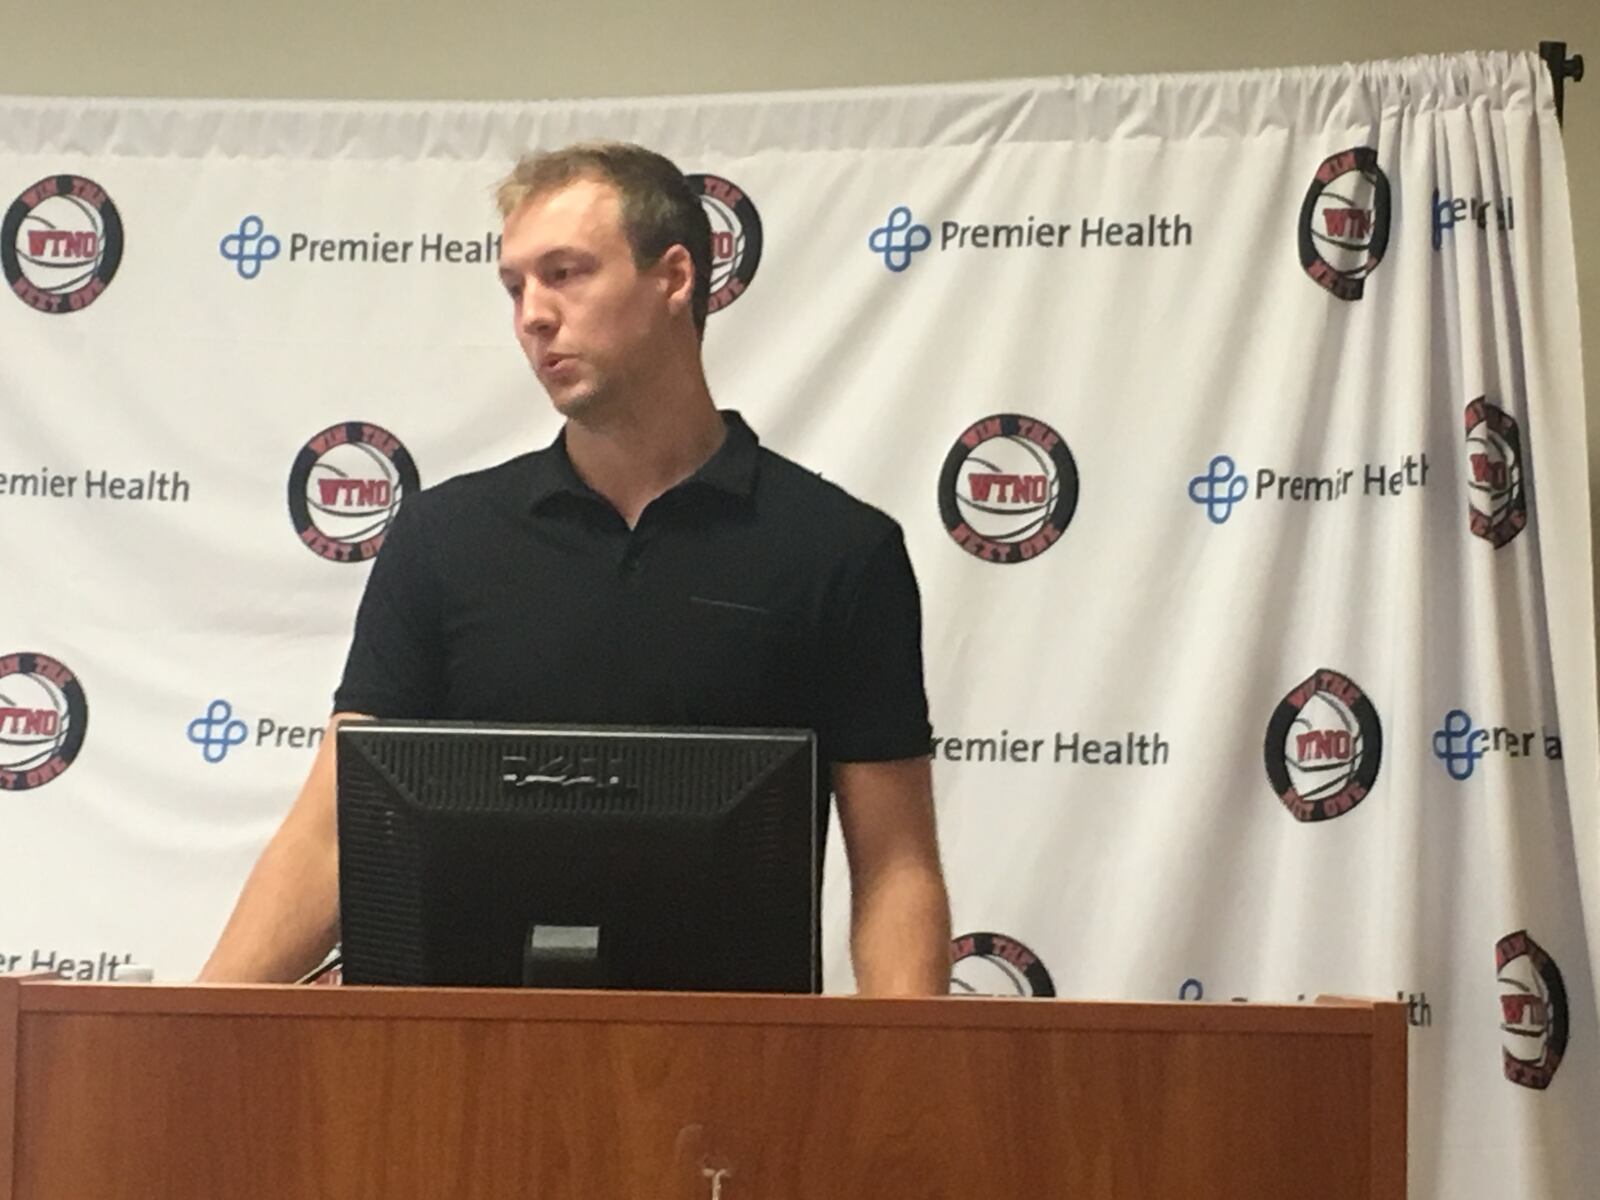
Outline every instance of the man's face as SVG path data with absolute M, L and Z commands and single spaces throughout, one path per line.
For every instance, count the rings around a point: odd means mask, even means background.
M 659 266 L 638 269 L 621 222 L 620 199 L 610 183 L 583 178 L 534 198 L 505 218 L 499 274 L 513 302 L 514 327 L 518 342 L 558 411 L 565 416 L 596 415 L 646 377 L 668 320 L 670 282 Z

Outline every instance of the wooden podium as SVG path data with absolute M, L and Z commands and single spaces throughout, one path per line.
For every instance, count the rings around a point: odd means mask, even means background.
M 1284 1006 L 1096 1003 L 962 998 L 919 1000 L 340 988 L 90 985 L 0 978 L 0 1200 L 545 1198 L 600 1200 L 1405 1200 L 1407 1020 L 1399 1003 Z

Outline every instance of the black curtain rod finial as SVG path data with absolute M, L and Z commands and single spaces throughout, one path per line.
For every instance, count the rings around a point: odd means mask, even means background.
M 1567 46 L 1565 42 L 1553 41 L 1540 41 L 1539 54 L 1549 69 L 1553 85 L 1555 108 L 1559 124 L 1564 119 L 1564 94 L 1566 81 L 1580 82 L 1584 77 L 1584 61 L 1582 55 L 1567 56 Z

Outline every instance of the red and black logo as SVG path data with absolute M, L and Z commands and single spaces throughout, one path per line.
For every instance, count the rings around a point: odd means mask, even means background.
M 1368 147 L 1355 147 L 1331 156 L 1320 165 L 1304 199 L 1299 222 L 1299 254 L 1302 267 L 1312 279 L 1340 300 L 1360 300 L 1364 291 L 1364 280 L 1380 264 L 1389 243 L 1391 216 L 1391 189 L 1386 175 L 1378 165 L 1376 151 Z
M 88 712 L 83 687 L 75 675 L 56 659 L 39 653 L 25 652 L 0 656 L 0 790 L 19 791 L 41 786 L 64 773 L 80 753 L 87 730 Z
M 951 944 L 952 973 L 950 991 L 955 995 L 1054 997 L 1056 992 L 1050 973 L 1038 956 L 1020 941 L 997 933 L 978 932 L 955 937 Z
M 1339 817 L 1357 806 L 1372 790 L 1380 766 L 1382 746 L 1381 724 L 1372 702 L 1352 680 L 1337 671 L 1322 668 L 1296 686 L 1279 703 L 1269 723 L 1264 746 L 1266 773 L 1276 794 L 1295 819 L 1309 823 Z
M 1036 558 L 1058 541 L 1074 516 L 1079 495 L 1079 477 L 1075 461 L 1063 437 L 1043 421 L 1017 413 L 988 416 L 972 425 L 956 440 L 943 465 L 937 489 L 941 516 L 953 540 L 971 554 L 987 562 L 1014 563 Z
M 685 177 L 700 197 L 711 226 L 712 265 L 708 314 L 720 311 L 742 295 L 752 282 L 760 262 L 763 245 L 762 223 L 758 211 L 746 193 L 725 178 L 708 174 L 690 174 Z
M 1556 962 L 1523 930 L 1508 935 L 1497 942 L 1495 955 L 1500 998 L 1504 1076 L 1511 1082 L 1527 1088 L 1543 1090 L 1549 1086 L 1567 1049 L 1569 1034 L 1569 1010 L 1565 984 Z
M 1503 410 L 1480 397 L 1467 405 L 1464 413 L 1469 493 L 1468 515 L 1471 532 L 1498 549 L 1513 540 L 1528 524 L 1528 512 L 1524 483 L 1522 439 L 1517 421 Z
M 80 311 L 95 301 L 106 289 L 118 269 L 123 251 L 123 227 L 117 208 L 103 188 L 80 175 L 58 175 L 39 180 L 13 201 L 0 224 L 0 263 L 8 286 L 23 302 L 44 313 L 59 314 Z
M 288 479 L 288 503 L 293 526 L 305 545 L 326 560 L 349 563 L 370 560 L 379 552 L 387 529 L 405 496 L 419 488 L 419 476 L 411 455 L 394 435 L 376 425 L 347 421 L 319 432 L 298 453 Z

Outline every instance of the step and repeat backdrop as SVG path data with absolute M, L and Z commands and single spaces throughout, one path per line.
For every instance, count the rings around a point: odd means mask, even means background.
M 1543 66 L 1533 55 L 1485 54 L 1306 70 L 574 104 L 262 104 L 0 99 L 0 579 L 0 967 L 102 981 L 131 961 L 178 981 L 195 973 L 315 753 L 363 584 L 394 513 L 419 489 L 547 443 L 557 422 L 513 341 L 490 191 L 520 153 L 596 136 L 642 141 L 690 171 L 712 221 L 717 257 L 706 351 L 714 394 L 776 448 L 886 510 L 903 524 L 923 592 L 938 810 L 956 919 L 951 989 L 966 993 L 1185 1002 L 1310 1001 L 1323 992 L 1399 997 L 1412 1021 L 1412 1177 L 1416 1197 L 1578 1197 L 1600 1176 L 1591 1108 L 1600 1089 L 1594 953 L 1600 942 L 1600 790 L 1584 418 L 1571 232 L 1561 139 Z M 844 858 L 833 846 L 825 888 L 829 989 L 850 988 Z

